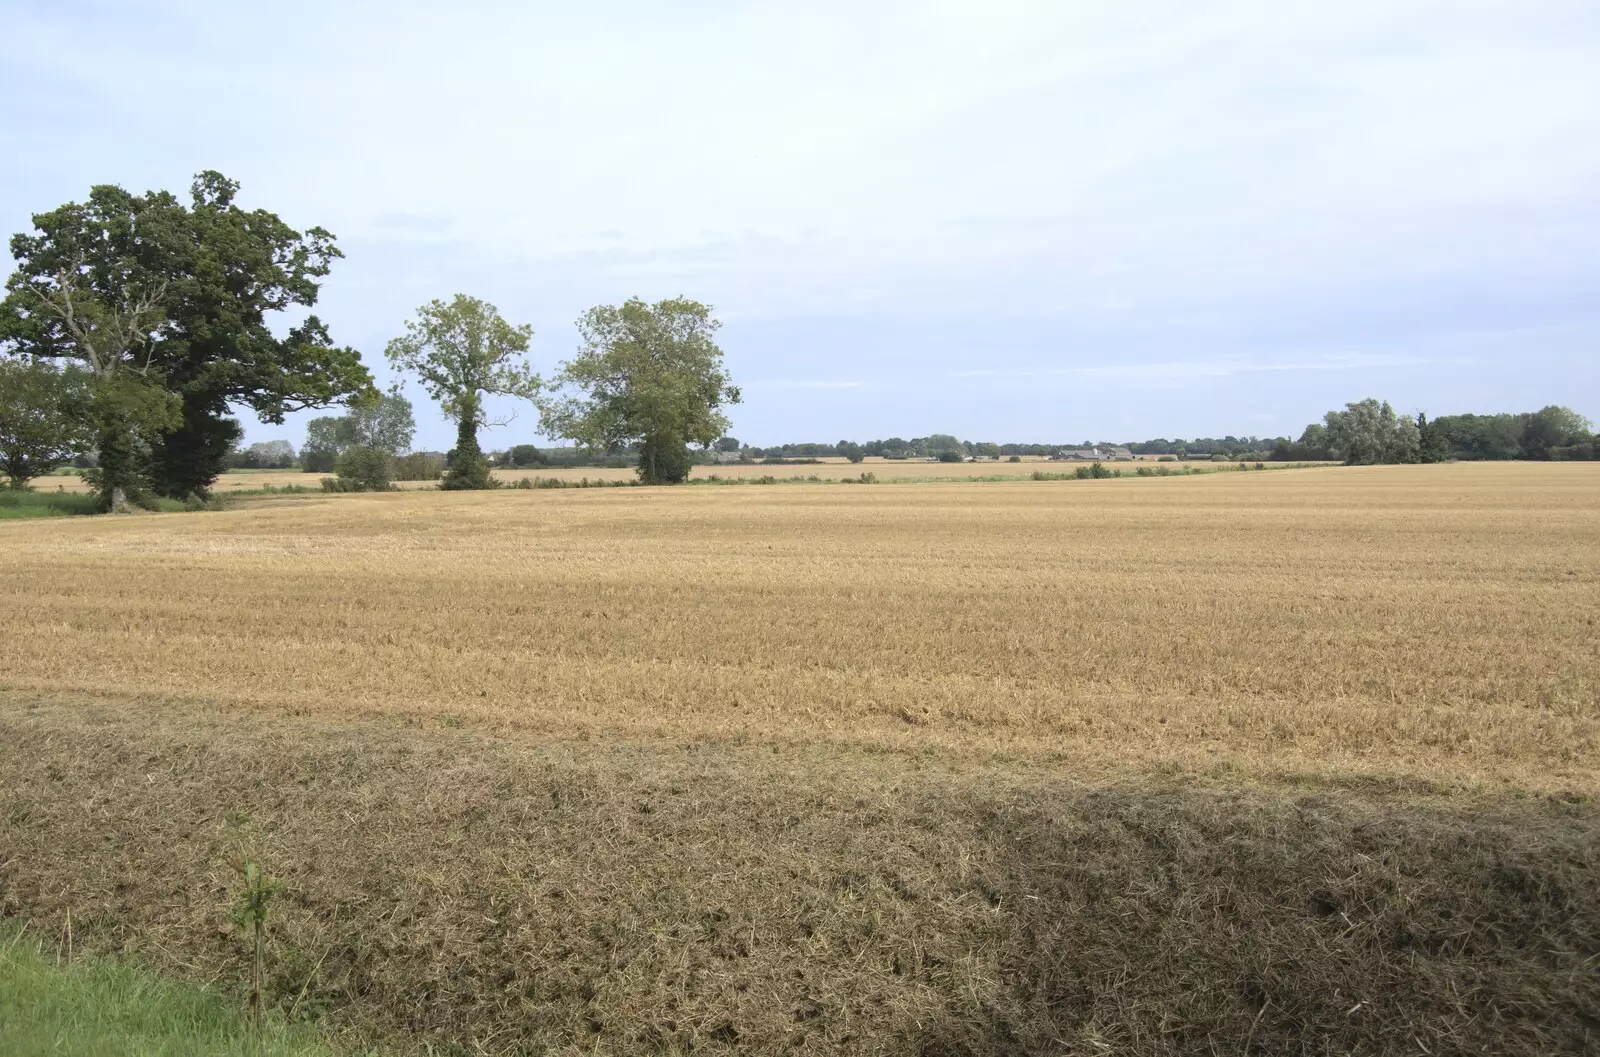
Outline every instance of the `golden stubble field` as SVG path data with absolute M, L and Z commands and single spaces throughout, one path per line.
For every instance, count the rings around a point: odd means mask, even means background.
M 1263 776 L 1337 773 L 1593 791 L 1600 738 L 1600 466 L 1523 464 L 1319 469 L 1172 479 L 319 496 L 261 500 L 228 512 L 0 524 L 0 639 L 7 643 L 3 694 L 266 708 L 308 716 L 393 716 L 412 726 L 473 725 L 534 735 L 850 745 L 967 757 L 996 755 L 1067 773 L 1156 768 Z
M 0 522 L 0 916 L 95 951 L 115 951 L 238 998 L 251 948 L 228 922 L 238 883 L 228 861 L 244 846 L 287 886 L 274 903 L 265 987 L 269 1009 L 313 1014 L 359 1048 L 507 1055 L 770 1054 L 979 1057 L 1311 1053 L 1545 1054 L 1594 1052 L 1600 1005 L 1600 817 L 1596 816 L 1600 465 L 1339 468 L 1094 481 L 843 484 L 262 497 L 225 512 Z
M 1023 462 L 989 461 L 949 464 L 920 460 L 888 460 L 873 457 L 855 465 L 842 458 L 828 458 L 811 464 L 767 465 L 762 463 L 694 466 L 691 471 L 692 479 L 725 478 L 745 479 L 769 476 L 779 479 L 817 477 L 826 482 L 872 473 L 879 481 L 960 481 L 968 478 L 997 477 L 1025 479 L 1034 471 L 1069 472 L 1081 464 L 1025 456 Z M 291 486 L 319 490 L 322 478 L 333 475 L 292 470 L 226 472 L 214 483 L 214 490 L 223 493 Z M 509 485 L 523 479 L 553 479 L 565 481 L 636 481 L 636 470 L 626 467 L 559 467 L 532 469 L 493 469 L 494 477 Z M 37 480 L 32 485 L 38 490 L 88 491 L 88 485 L 77 475 L 60 475 Z M 1128 472 L 1140 465 L 1158 463 L 1156 457 L 1143 458 L 1111 464 Z M 434 490 L 434 482 L 404 481 L 395 483 L 399 489 Z M 1217 467 L 1207 460 L 1189 464 L 1207 472 Z

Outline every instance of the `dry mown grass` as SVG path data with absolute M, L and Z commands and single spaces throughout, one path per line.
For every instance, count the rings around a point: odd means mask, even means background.
M 778 750 L 701 743 L 557 742 L 215 711 L 33 702 L 12 697 L 1 712 L 0 910 L 57 930 L 70 909 L 80 944 L 122 948 L 199 980 L 242 980 L 246 947 L 226 933 L 232 843 L 242 837 L 291 884 L 276 914 L 269 991 L 278 1007 L 324 1013 L 332 1025 L 380 1038 L 454 1040 L 464 1053 L 1158 1054 L 1229 1053 L 1582 1053 L 1598 1039 L 1600 885 L 1595 884 L 1597 817 L 1582 798 L 1376 797 L 1331 788 L 1257 789 L 1170 777 L 1084 786 L 1035 770 L 791 747 Z
M 273 967 L 275 993 L 363 1031 L 454 1039 L 472 1052 L 1369 1053 L 1582 1053 L 1600 1037 L 1600 826 L 1596 819 L 1600 467 L 1559 465 L 1384 468 L 1062 483 L 408 494 L 267 500 L 233 512 L 0 524 L 0 910 L 51 928 L 69 911 L 88 942 L 124 946 L 196 978 L 233 977 L 241 945 L 224 935 L 228 842 L 242 836 L 291 882 Z

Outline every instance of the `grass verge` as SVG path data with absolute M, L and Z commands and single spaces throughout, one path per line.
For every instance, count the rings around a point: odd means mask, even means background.
M 0 942 L 0 1047 L 11 1057 L 156 1057 L 227 1057 L 331 1057 L 336 1052 L 309 1030 L 269 1023 L 259 1038 L 243 1014 L 219 995 L 167 979 L 113 959 L 92 957 L 58 965 L 58 953 L 35 935 L 19 928 Z
M 0 490 L 0 520 L 10 520 L 94 514 L 98 511 L 97 497 L 90 493 L 74 493 L 5 488 Z
M 97 494 L 41 490 L 0 488 L 0 520 L 11 520 L 92 515 L 101 513 Z M 172 513 L 204 509 L 221 509 L 214 505 L 183 501 L 162 497 L 146 496 L 137 507 L 148 512 Z

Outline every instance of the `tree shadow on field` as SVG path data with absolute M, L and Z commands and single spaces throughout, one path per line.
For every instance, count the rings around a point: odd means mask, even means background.
M 1596 878 L 1597 829 L 1592 804 L 1556 800 L 1446 805 L 1433 802 L 1379 803 L 1315 795 L 1295 799 L 1178 791 L 1099 791 L 1006 810 L 985 809 L 977 830 L 991 846 L 995 873 L 974 883 L 996 909 L 995 943 L 1003 997 L 988 1017 L 945 1017 L 917 1040 L 921 1054 L 1344 1054 L 1348 1053 L 1505 1054 L 1600 1053 L 1600 878 Z

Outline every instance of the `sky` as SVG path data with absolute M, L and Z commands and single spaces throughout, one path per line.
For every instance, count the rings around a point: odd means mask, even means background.
M 953 433 L 966 439 L 1035 442 L 1291 434 L 1345 402 L 1376 395 L 1406 412 L 1532 410 L 1556 402 L 1600 419 L 1600 5 L 1590 0 L 1075 0 L 517 3 L 192 3 L 175 0 L 0 0 L 0 232 L 26 231 L 32 214 L 85 196 L 94 183 L 185 193 L 194 172 L 216 168 L 242 184 L 240 204 L 334 231 L 346 256 L 326 280 L 316 312 L 389 385 L 382 349 L 421 303 L 463 292 L 492 301 L 509 320 L 534 326 L 531 361 L 547 375 L 576 351 L 576 318 L 592 304 L 686 296 L 714 306 L 729 370 L 744 392 L 730 432 L 749 444 Z M 501 401 L 486 448 L 536 441 L 534 409 Z M 454 433 L 414 382 L 419 448 L 449 448 Z M 306 413 L 275 426 L 243 414 L 247 441 L 302 437 Z

